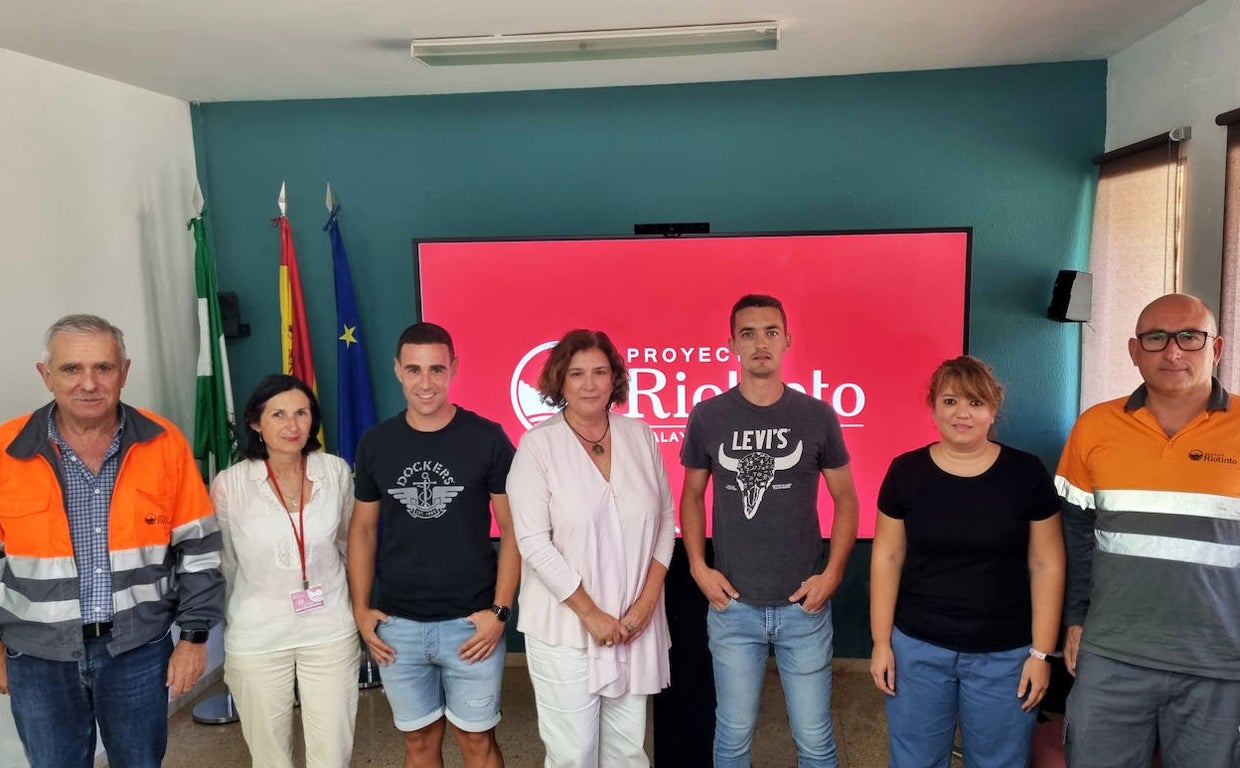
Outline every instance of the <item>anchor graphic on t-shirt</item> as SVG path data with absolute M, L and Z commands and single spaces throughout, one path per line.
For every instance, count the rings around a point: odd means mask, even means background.
M 412 517 L 420 519 L 433 519 L 442 516 L 451 500 L 464 490 L 464 486 L 454 486 L 436 485 L 429 473 L 423 472 L 420 481 L 413 482 L 407 487 L 389 488 L 387 492 L 404 506 Z

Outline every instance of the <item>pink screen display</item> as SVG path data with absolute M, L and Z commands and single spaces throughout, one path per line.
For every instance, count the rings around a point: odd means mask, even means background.
M 661 443 L 674 497 L 679 499 L 682 474 L 678 455 L 692 405 L 736 384 L 739 370 L 728 349 L 730 307 L 744 293 L 765 293 L 779 298 L 786 308 L 791 346 L 783 361 L 784 382 L 832 404 L 840 419 L 861 504 L 860 537 L 873 537 L 877 491 L 892 457 L 938 438 L 925 402 L 927 378 L 940 361 L 962 353 L 965 341 L 969 232 L 940 231 L 650 239 L 424 242 L 416 249 L 422 318 L 444 325 L 452 335 L 461 365 L 450 394 L 453 401 L 503 424 L 516 444 L 525 430 L 552 413 L 533 388 L 549 350 L 566 330 L 582 327 L 606 331 L 628 363 L 630 399 L 618 412 L 647 421 Z M 830 535 L 833 510 L 824 483 L 818 498 L 823 535 Z

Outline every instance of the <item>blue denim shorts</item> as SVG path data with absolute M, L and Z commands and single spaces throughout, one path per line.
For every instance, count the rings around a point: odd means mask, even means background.
M 381 670 L 384 690 L 392 710 L 396 728 L 405 732 L 420 730 L 445 716 L 456 727 L 467 732 L 485 732 L 495 727 L 500 720 L 500 697 L 506 645 L 503 637 L 488 658 L 471 664 L 459 658 L 456 650 L 476 632 L 475 626 L 466 618 L 424 622 L 391 616 L 376 628 L 381 640 L 396 649 L 396 660 Z

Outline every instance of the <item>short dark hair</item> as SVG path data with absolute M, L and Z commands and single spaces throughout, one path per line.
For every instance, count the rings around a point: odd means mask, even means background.
M 625 362 L 605 332 L 582 329 L 574 329 L 566 333 L 552 350 L 539 375 L 537 387 L 544 401 L 553 407 L 562 408 L 566 403 L 563 393 L 563 386 L 571 360 L 575 354 L 593 349 L 599 349 L 608 360 L 612 373 L 612 390 L 608 403 L 608 408 L 615 404 L 627 402 L 629 382 Z
M 275 396 L 295 389 L 305 394 L 309 402 L 312 418 L 307 441 L 302 450 L 303 456 L 320 448 L 321 444 L 318 438 L 322 421 L 320 408 L 317 398 L 311 388 L 298 378 L 283 374 L 273 374 L 265 377 L 258 383 L 248 399 L 242 414 L 242 429 L 246 437 L 240 451 L 245 458 L 263 460 L 269 457 L 268 448 L 252 425 L 259 422 L 268 401 Z
M 401 333 L 396 346 L 395 358 L 399 359 L 403 347 L 408 344 L 421 345 L 442 344 L 447 346 L 450 359 L 456 358 L 452 339 L 448 331 L 441 326 L 431 322 L 418 322 L 408 327 Z
M 769 295 L 757 294 L 748 294 L 743 296 L 733 305 L 730 318 L 729 333 L 729 339 L 734 335 L 737 315 L 743 310 L 751 308 L 773 308 L 779 311 L 785 333 L 788 331 L 785 309 L 779 299 Z

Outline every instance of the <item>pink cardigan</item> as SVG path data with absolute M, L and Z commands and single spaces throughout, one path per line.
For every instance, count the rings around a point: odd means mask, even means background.
M 670 641 L 662 593 L 648 629 L 629 644 L 608 648 L 597 645 L 574 613 L 562 603 L 580 584 L 600 608 L 619 619 L 641 592 L 652 559 L 669 566 L 674 544 L 674 514 L 670 489 L 658 447 L 650 428 L 641 421 L 611 413 L 612 456 L 611 481 L 607 483 L 558 413 L 523 435 L 506 484 L 522 566 L 518 630 L 545 643 L 587 649 L 591 692 L 608 696 L 656 693 L 669 684 L 668 652 Z

